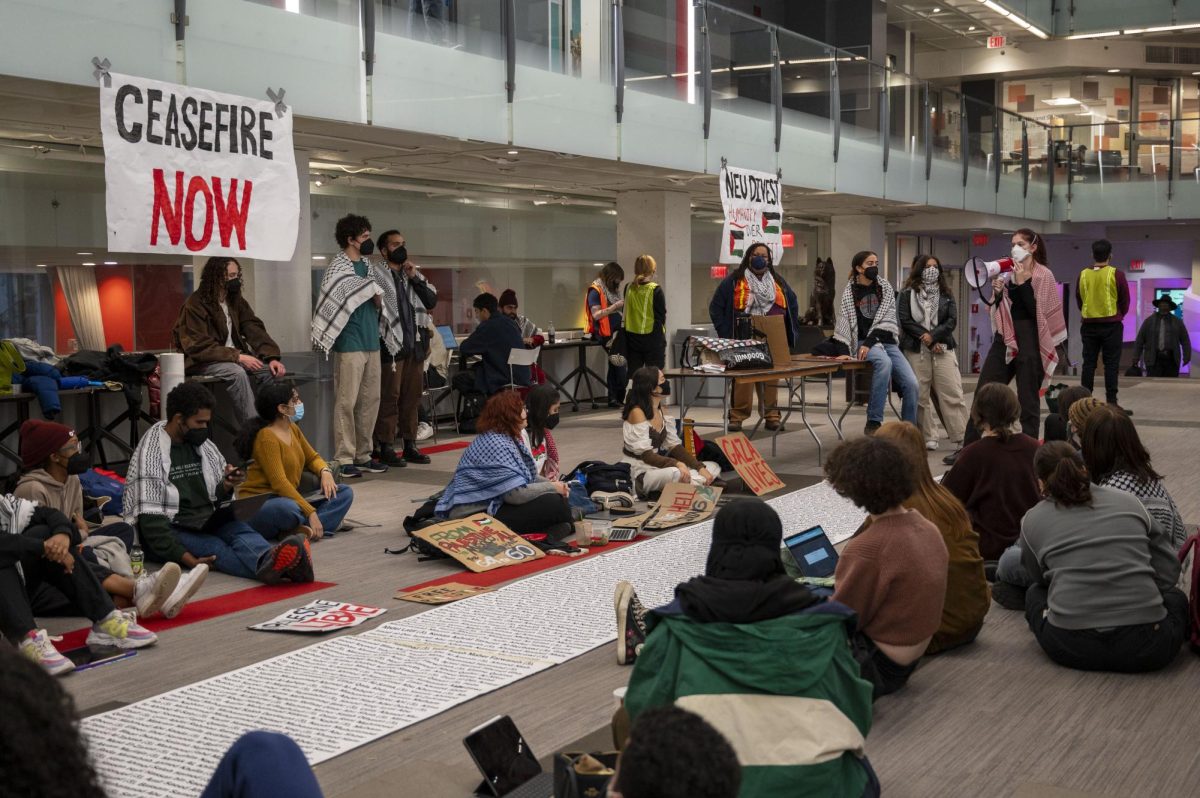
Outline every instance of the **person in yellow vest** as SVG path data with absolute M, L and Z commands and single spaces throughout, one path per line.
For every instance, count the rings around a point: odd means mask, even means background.
M 738 317 L 762 316 L 783 315 L 789 347 L 794 346 L 799 327 L 798 300 L 793 290 L 775 270 L 770 247 L 761 243 L 755 243 L 747 248 L 740 264 L 716 288 L 709 307 L 710 318 L 720 338 L 744 337 L 738 334 Z M 730 432 L 740 431 L 743 422 L 750 416 L 752 396 L 757 392 L 760 414 L 767 430 L 777 430 L 780 425 L 780 411 L 777 405 L 778 385 L 758 383 L 754 385 L 735 382 L 730 407 L 728 428 Z
M 617 262 L 609 262 L 601 269 L 597 278 L 588 286 L 585 297 L 585 316 L 587 323 L 586 332 L 595 340 L 600 342 L 609 354 L 609 362 L 606 378 L 608 390 L 608 406 L 613 408 L 622 406 L 628 377 L 625 355 L 615 347 L 613 337 L 622 326 L 622 313 L 625 303 L 619 291 L 624 275 L 622 267 Z
M 657 267 L 655 259 L 646 253 L 637 257 L 635 264 L 635 278 L 625 289 L 624 299 L 623 338 L 628 373 L 632 374 L 642 367 L 651 366 L 661 369 L 666 369 L 666 339 L 665 335 L 666 313 L 665 296 L 661 287 L 653 281 Z
M 1123 340 L 1123 319 L 1130 307 L 1129 289 L 1125 275 L 1110 264 L 1112 245 L 1108 240 L 1102 239 L 1092 243 L 1093 265 L 1080 273 L 1076 288 L 1076 300 L 1081 313 L 1080 332 L 1083 352 L 1080 384 L 1089 391 L 1094 391 L 1094 378 L 1099 355 L 1103 357 L 1106 401 L 1117 407 L 1119 364 Z

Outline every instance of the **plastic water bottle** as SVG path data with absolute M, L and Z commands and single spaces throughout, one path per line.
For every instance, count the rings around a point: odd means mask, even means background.
M 552 320 L 549 325 L 548 332 L 548 341 L 551 345 L 555 343 L 555 326 Z
M 144 553 L 142 547 L 135 543 L 130 552 L 130 557 L 131 567 L 135 578 L 139 577 L 143 572 L 144 568 Z

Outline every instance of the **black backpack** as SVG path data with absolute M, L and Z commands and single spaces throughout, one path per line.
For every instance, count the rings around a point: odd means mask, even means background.
M 597 491 L 634 493 L 634 486 L 629 463 L 618 463 L 612 464 L 599 461 L 583 461 L 572 470 L 571 477 L 582 480 L 589 495 Z
M 448 559 L 449 555 L 427 541 L 412 534 L 417 530 L 439 523 L 439 519 L 434 516 L 436 497 L 427 501 L 412 515 L 403 519 L 402 525 L 409 538 L 409 545 L 396 549 L 384 549 L 388 553 L 393 553 L 397 554 L 411 551 L 417 554 L 420 562 L 439 559 Z

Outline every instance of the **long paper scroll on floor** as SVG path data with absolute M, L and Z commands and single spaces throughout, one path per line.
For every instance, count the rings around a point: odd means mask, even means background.
M 615 640 L 615 622 L 611 604 L 616 581 L 630 579 L 648 607 L 669 602 L 676 584 L 702 572 L 711 534 L 711 520 L 592 558 L 538 574 L 497 590 L 445 605 L 356 634 L 319 643 L 83 720 L 82 726 L 108 794 L 114 798 L 198 795 L 227 747 L 245 731 L 270 728 L 293 736 L 314 765 Z M 824 483 L 771 500 L 790 531 L 821 524 L 835 543 L 852 535 L 864 515 Z M 453 673 L 453 680 L 423 680 L 418 690 L 396 674 Z M 297 685 L 296 674 L 333 674 Z M 572 606 L 570 623 L 563 623 L 562 605 Z M 337 678 L 335 674 L 354 674 L 352 679 Z

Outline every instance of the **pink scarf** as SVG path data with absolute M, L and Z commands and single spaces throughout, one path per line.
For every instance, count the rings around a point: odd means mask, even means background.
M 1067 331 L 1057 284 L 1051 271 L 1044 265 L 1035 263 L 1032 279 L 1036 305 L 1036 318 L 1039 349 L 1043 370 L 1043 378 L 1039 391 L 1040 395 L 1044 394 L 1049 386 L 1059 360 L 1056 347 L 1067 339 Z M 1011 311 L 1011 302 L 1006 293 L 1001 302 L 991 309 L 992 328 L 1001 333 L 1006 347 L 1005 362 L 1010 363 L 1019 351 Z

